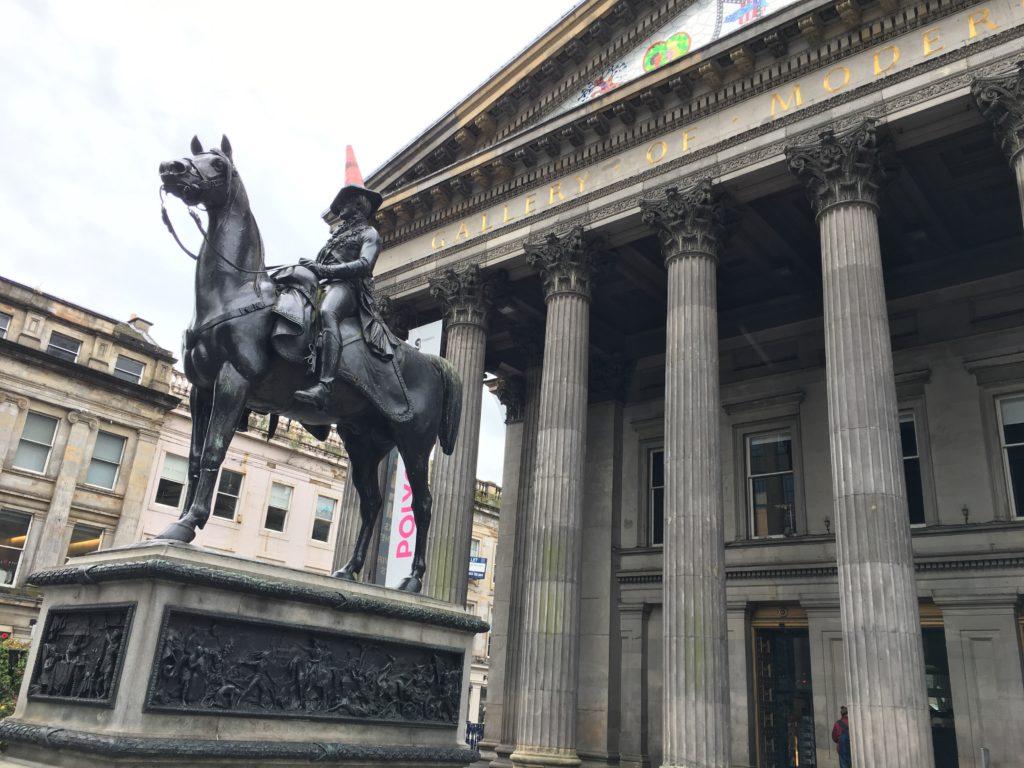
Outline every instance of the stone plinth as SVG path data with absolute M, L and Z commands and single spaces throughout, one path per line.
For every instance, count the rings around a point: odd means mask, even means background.
M 487 626 L 477 618 L 436 600 L 205 551 L 190 546 L 160 543 L 98 553 L 74 560 L 69 566 L 32 575 L 29 582 L 44 589 L 44 601 L 15 715 L 0 723 L 0 739 L 8 743 L 7 759 L 17 765 L 92 768 L 115 766 L 324 766 L 449 766 L 469 764 L 478 757 L 463 741 L 473 636 Z

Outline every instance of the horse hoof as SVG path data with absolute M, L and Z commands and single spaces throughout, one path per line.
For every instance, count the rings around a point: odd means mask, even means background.
M 194 528 L 180 521 L 175 521 L 154 538 L 155 540 L 164 541 L 175 541 L 185 543 L 189 543 L 195 538 L 196 534 Z
M 397 588 L 402 591 L 415 594 L 420 592 L 422 587 L 422 583 L 420 579 L 414 576 L 410 576 L 403 579 Z
M 352 582 L 356 582 L 355 575 L 351 572 L 344 568 L 336 571 L 331 575 L 334 577 L 343 580 Z

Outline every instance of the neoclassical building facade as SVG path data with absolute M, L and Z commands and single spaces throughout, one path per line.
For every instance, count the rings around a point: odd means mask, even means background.
M 508 414 L 484 754 L 493 766 L 839 766 L 831 731 L 842 705 L 848 705 L 854 766 L 903 768 L 1012 766 L 1024 755 L 1021 596 L 1024 585 L 1024 70 L 1020 66 L 1024 13 L 1021 2 L 863 0 L 775 2 L 586 0 L 367 180 L 386 197 L 379 219 L 385 242 L 376 277 L 392 318 L 445 321 L 444 352 L 468 383 L 494 373 Z M 463 603 L 479 417 L 478 387 L 466 386 L 463 430 L 453 455 L 436 464 L 427 593 Z

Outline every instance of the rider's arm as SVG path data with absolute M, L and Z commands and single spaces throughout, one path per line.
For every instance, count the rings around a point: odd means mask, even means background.
M 380 251 L 380 237 L 376 230 L 371 227 L 366 231 L 359 257 L 352 261 L 339 264 L 320 264 L 319 273 L 323 279 L 334 280 L 356 277 L 367 277 L 372 275 L 375 264 Z

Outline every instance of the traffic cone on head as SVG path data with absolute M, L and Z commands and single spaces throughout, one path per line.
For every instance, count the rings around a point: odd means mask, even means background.
M 364 180 L 359 168 L 352 145 L 346 145 L 345 174 L 345 185 L 351 185 L 364 186 Z

